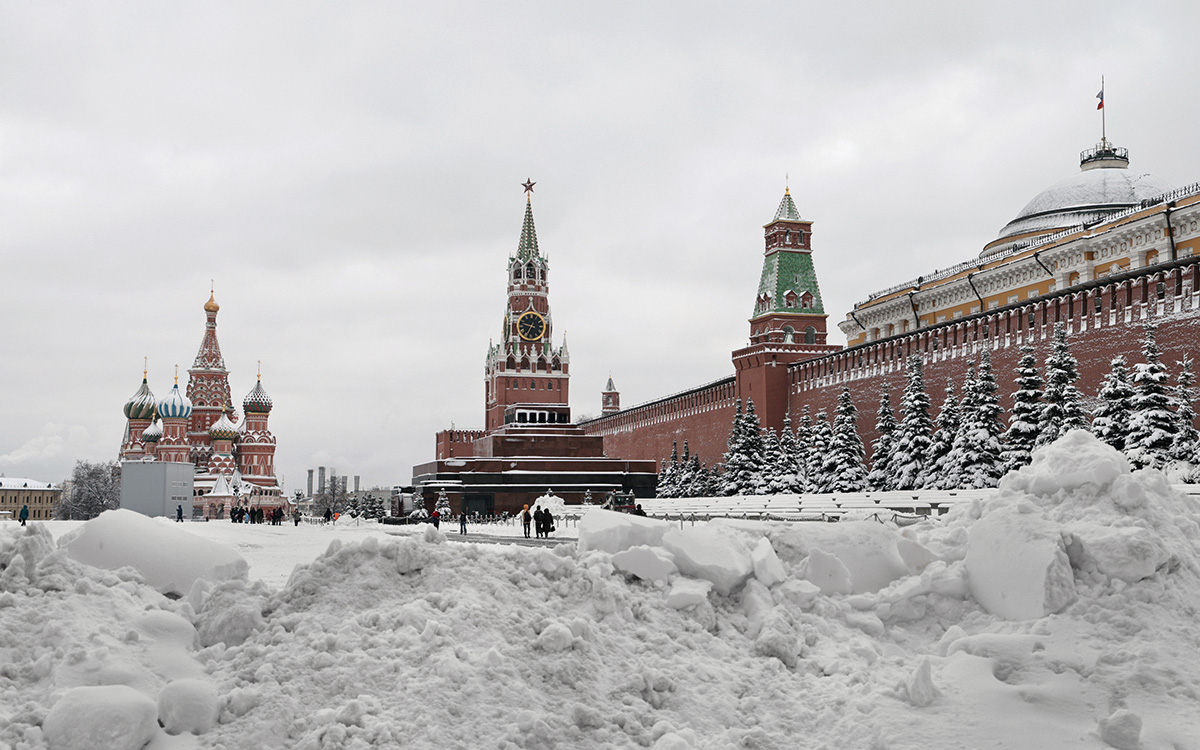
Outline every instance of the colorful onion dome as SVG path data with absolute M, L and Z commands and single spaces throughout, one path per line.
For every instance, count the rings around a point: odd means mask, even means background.
M 156 419 L 142 432 L 142 441 L 146 443 L 157 443 L 163 435 L 163 430 L 161 420 Z
M 138 390 L 126 403 L 124 407 L 124 414 L 129 419 L 154 419 L 155 398 L 148 386 L 145 376 L 143 382 Z
M 158 412 L 160 417 L 164 419 L 187 418 L 191 415 L 193 408 L 192 402 L 180 391 L 177 382 L 168 395 L 158 403 Z
M 210 294 L 210 299 L 204 306 L 204 310 L 207 312 L 212 312 L 214 313 L 219 311 L 219 305 L 215 301 L 215 293 Z
M 237 437 L 238 433 L 237 429 L 224 412 L 223 412 L 219 419 L 211 425 L 208 431 L 209 436 L 214 440 L 233 440 Z
M 243 410 L 248 414 L 252 413 L 269 414 L 272 407 L 272 401 L 263 388 L 260 379 L 253 389 L 245 398 L 243 402 Z

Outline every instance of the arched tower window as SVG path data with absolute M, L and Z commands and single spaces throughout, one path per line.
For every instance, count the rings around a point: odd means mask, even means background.
M 816 331 L 814 327 L 810 326 L 805 329 L 804 342 L 806 344 L 816 344 Z
M 794 336 L 795 330 L 790 326 L 785 326 L 783 329 L 784 338 L 782 343 L 794 343 Z

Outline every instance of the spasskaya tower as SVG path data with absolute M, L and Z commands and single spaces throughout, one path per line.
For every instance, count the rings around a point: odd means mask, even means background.
M 518 405 L 543 406 L 547 405 L 566 406 L 568 402 L 569 356 L 564 336 L 562 347 L 555 348 L 552 342 L 553 322 L 549 304 L 548 259 L 540 252 L 532 212 L 531 199 L 534 183 L 527 180 L 524 185 L 527 201 L 517 252 L 509 260 L 507 268 L 507 297 L 500 340 L 489 344 L 485 373 L 485 431 L 490 432 L 504 425 L 507 407 Z

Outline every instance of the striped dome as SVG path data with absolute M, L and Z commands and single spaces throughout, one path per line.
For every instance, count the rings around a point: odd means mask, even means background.
M 272 407 L 272 401 L 263 388 L 260 379 L 253 389 L 245 398 L 243 402 L 244 411 L 248 414 L 253 413 L 269 414 Z
M 168 396 L 158 403 L 158 412 L 160 417 L 164 419 L 187 418 L 191 415 L 193 408 L 192 402 L 180 391 L 176 382 Z
M 140 388 L 126 403 L 124 407 L 124 414 L 129 419 L 154 419 L 155 399 L 148 386 L 147 380 L 144 378 Z
M 163 435 L 163 430 L 161 420 L 156 419 L 142 432 L 142 440 L 146 443 L 157 443 Z
M 238 434 L 237 427 L 228 419 L 227 415 L 223 412 L 219 419 L 211 425 L 208 431 L 209 436 L 214 440 L 234 440 Z

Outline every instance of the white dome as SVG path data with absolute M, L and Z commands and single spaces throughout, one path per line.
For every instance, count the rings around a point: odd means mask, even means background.
M 1094 151 L 1084 153 L 1080 172 L 1058 182 L 1036 195 L 998 234 L 998 240 L 1033 233 L 1046 233 L 1072 226 L 1099 221 L 1113 214 L 1138 205 L 1143 201 L 1156 197 L 1171 190 L 1171 186 L 1150 174 L 1129 171 L 1126 158 L 1097 158 Z M 1003 250 L 1004 246 L 993 242 L 980 256 L 985 257 Z M 1103 156 L 1115 153 L 1111 148 Z M 1124 149 L 1120 149 L 1119 157 L 1124 157 Z

